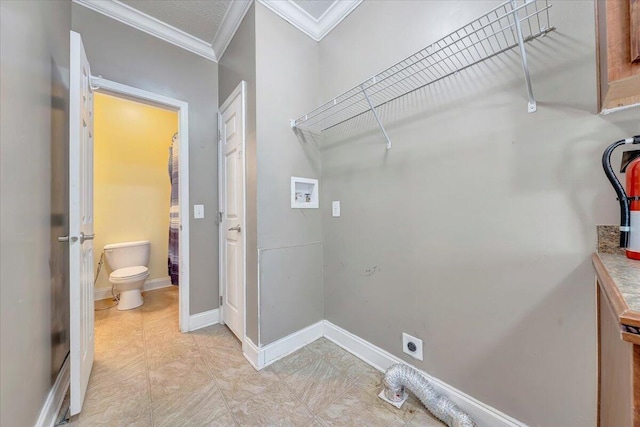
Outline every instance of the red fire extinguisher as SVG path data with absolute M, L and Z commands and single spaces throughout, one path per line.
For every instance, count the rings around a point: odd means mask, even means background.
M 626 249 L 627 257 L 633 259 L 640 260 L 640 155 L 639 157 L 640 150 L 630 151 L 623 152 L 623 161 L 621 173 L 626 173 L 626 190 L 622 185 L 615 174 L 611 164 L 611 157 L 612 153 L 617 147 L 629 144 L 640 144 L 640 134 L 636 136 L 620 140 L 610 145 L 604 152 L 602 158 L 602 164 L 605 174 L 612 185 L 617 195 L 620 206 L 620 247 Z
M 630 206 L 630 224 L 629 243 L 626 250 L 627 257 L 633 259 L 640 260 L 640 156 L 629 163 L 626 169 L 626 191 Z

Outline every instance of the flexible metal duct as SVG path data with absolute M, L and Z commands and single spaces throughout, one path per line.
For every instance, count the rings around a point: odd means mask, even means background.
M 477 425 L 470 416 L 455 405 L 449 398 L 438 393 L 429 382 L 420 372 L 404 364 L 398 363 L 387 369 L 384 379 L 384 394 L 387 399 L 392 402 L 398 402 L 403 399 L 405 387 L 414 393 L 429 411 L 438 418 L 444 422 L 450 427 L 477 427 Z

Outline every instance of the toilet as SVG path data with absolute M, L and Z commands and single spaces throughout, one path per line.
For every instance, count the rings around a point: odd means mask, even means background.
M 134 242 L 129 242 L 109 244 L 104 247 L 105 258 L 108 266 L 112 271 L 109 276 L 109 280 L 114 286 L 119 293 L 119 297 L 118 310 L 128 310 L 136 308 L 140 306 L 144 303 L 141 293 L 143 285 L 149 275 L 148 265 L 150 256 L 150 241 L 136 241 Z

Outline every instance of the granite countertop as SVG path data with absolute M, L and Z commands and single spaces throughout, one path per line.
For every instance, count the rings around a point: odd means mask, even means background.
M 600 253 L 598 255 L 625 302 L 629 310 L 640 313 L 640 261 L 630 259 L 623 255 L 616 254 Z
M 597 229 L 597 252 L 593 255 L 592 259 L 597 275 L 603 301 L 611 307 L 618 318 L 621 328 L 622 339 L 640 345 L 640 261 L 627 258 L 624 249 L 619 248 L 619 226 L 599 225 Z
M 617 317 L 621 327 L 621 338 L 626 341 L 640 345 L 640 261 L 628 259 L 625 255 L 605 253 L 594 253 L 592 259 L 596 272 L 603 302 L 609 305 Z

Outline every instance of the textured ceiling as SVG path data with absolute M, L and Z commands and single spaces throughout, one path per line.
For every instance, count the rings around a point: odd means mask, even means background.
M 338 0 L 293 0 L 291 1 L 299 6 L 317 20 Z
M 119 0 L 123 3 L 185 32 L 208 43 L 212 42 L 230 4 L 232 0 Z

